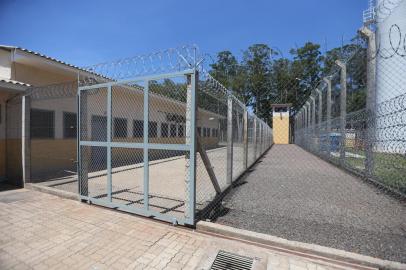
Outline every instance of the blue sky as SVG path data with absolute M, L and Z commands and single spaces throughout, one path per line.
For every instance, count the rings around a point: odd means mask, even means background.
M 35 0 L 0 0 L 0 44 L 13 45 L 27 48 L 76 65 L 83 66 L 187 44 L 196 44 L 203 52 L 213 54 L 222 50 L 229 50 L 238 56 L 250 45 L 256 43 L 265 43 L 272 47 L 277 47 L 285 53 L 292 47 L 300 46 L 307 41 L 318 42 L 328 49 L 340 45 L 342 38 L 348 41 L 362 24 L 362 11 L 367 8 L 367 0 L 251 0 L 247 1 L 237 0 L 207 0 L 203 1 L 181 0 L 133 1 L 107 0 Z

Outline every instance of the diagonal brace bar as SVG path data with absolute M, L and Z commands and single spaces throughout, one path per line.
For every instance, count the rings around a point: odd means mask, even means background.
M 201 136 L 197 135 L 197 151 L 199 152 L 205 167 L 207 171 L 211 181 L 217 194 L 219 194 L 221 193 L 221 189 L 219 185 L 212 166 L 210 161 L 204 148 L 200 141 L 200 137 Z

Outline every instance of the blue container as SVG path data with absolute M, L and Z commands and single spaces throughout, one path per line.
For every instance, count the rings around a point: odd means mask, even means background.
M 330 151 L 334 152 L 338 152 L 340 148 L 341 136 L 341 134 L 339 133 L 330 133 Z

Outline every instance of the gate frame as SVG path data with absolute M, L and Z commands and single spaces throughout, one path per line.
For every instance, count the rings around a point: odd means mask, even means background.
M 86 86 L 78 86 L 78 92 L 77 97 L 78 101 L 77 124 L 77 153 L 78 161 L 77 165 L 78 177 L 78 191 L 80 199 L 89 203 L 103 206 L 148 217 L 152 217 L 175 224 L 195 226 L 196 192 L 196 162 L 197 140 L 197 99 L 198 73 L 196 68 L 192 68 L 176 72 L 136 77 L 118 81 L 114 81 Z M 185 144 L 154 144 L 148 142 L 149 100 L 149 81 L 170 78 L 180 77 L 185 75 L 187 83 L 187 90 L 186 115 Z M 173 150 L 186 151 L 189 158 L 188 170 L 186 174 L 185 184 L 188 191 L 185 200 L 185 207 L 184 218 L 171 217 L 169 214 L 164 214 L 149 209 L 149 167 L 148 152 L 150 149 L 157 150 Z M 111 125 L 112 121 L 111 106 L 111 90 L 112 86 L 130 83 L 141 82 L 145 83 L 143 99 L 144 107 L 143 119 L 144 123 L 144 138 L 143 143 L 111 142 Z M 111 147 L 124 148 L 143 149 L 144 157 L 144 183 L 143 187 L 144 197 L 144 208 L 137 208 L 112 202 L 112 183 L 111 160 Z M 81 92 L 84 91 L 99 88 L 107 88 L 107 100 L 106 104 L 107 110 L 107 142 L 93 141 L 86 141 L 81 139 Z M 82 194 L 82 183 L 83 179 L 87 180 L 87 172 L 83 175 L 82 168 L 82 158 L 80 152 L 82 146 L 100 146 L 106 148 L 107 154 L 107 200 L 94 198 L 90 196 Z

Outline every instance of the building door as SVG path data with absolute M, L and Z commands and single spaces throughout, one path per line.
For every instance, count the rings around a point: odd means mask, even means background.
M 101 116 L 93 115 L 91 119 L 91 140 L 99 142 L 107 142 L 107 116 Z M 93 146 L 92 148 L 91 161 L 93 169 L 103 169 L 106 167 L 107 155 L 107 147 Z

